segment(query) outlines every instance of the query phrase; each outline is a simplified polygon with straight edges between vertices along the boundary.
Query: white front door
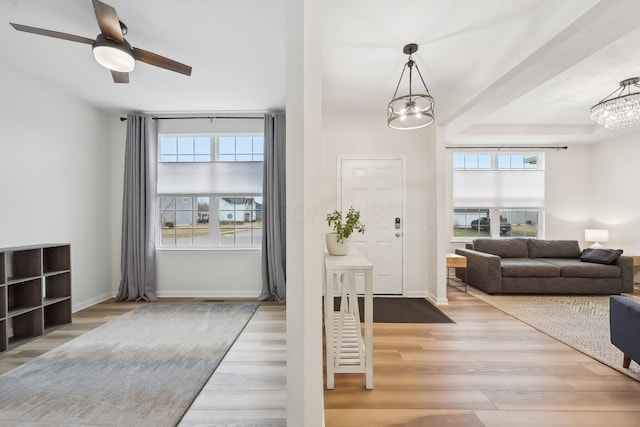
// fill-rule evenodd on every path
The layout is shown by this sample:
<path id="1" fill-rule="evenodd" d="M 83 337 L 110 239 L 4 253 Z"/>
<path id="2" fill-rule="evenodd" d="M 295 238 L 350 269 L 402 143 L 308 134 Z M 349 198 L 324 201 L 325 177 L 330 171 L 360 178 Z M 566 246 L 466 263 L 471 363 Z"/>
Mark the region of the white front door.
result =
<path id="1" fill-rule="evenodd" d="M 403 163 L 401 159 L 340 159 L 341 209 L 345 212 L 352 206 L 361 211 L 361 222 L 365 224 L 366 230 L 365 234 L 353 233 L 353 244 L 373 265 L 373 294 L 403 294 L 403 288 L 403 230 L 404 226 L 403 209 Z M 363 278 L 357 278 L 358 293 L 363 291 Z"/>

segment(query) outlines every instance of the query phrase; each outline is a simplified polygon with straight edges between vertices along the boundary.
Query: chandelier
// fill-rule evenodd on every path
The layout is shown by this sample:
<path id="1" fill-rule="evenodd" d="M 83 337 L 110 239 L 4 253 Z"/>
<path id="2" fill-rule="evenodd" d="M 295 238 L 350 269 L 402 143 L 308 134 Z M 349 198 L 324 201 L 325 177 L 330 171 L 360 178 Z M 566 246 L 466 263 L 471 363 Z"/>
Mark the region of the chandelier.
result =
<path id="1" fill-rule="evenodd" d="M 430 125 L 434 120 L 434 99 L 430 94 L 418 67 L 411 55 L 418 50 L 418 44 L 412 43 L 403 47 L 403 53 L 408 54 L 409 58 L 403 69 L 397 86 L 392 99 L 388 105 L 387 116 L 388 126 L 393 129 L 404 130 L 418 129 Z M 414 66 L 416 70 L 424 88 L 424 93 L 413 93 L 412 88 L 412 75 Z M 398 90 L 407 67 L 409 70 L 409 90 L 407 95 L 397 96 Z"/>
<path id="2" fill-rule="evenodd" d="M 632 87 L 640 89 L 638 83 L 640 80 L 639 76 L 620 81 L 620 87 L 591 108 L 591 119 L 609 129 L 616 129 L 640 125 L 640 91 L 632 92 Z"/>

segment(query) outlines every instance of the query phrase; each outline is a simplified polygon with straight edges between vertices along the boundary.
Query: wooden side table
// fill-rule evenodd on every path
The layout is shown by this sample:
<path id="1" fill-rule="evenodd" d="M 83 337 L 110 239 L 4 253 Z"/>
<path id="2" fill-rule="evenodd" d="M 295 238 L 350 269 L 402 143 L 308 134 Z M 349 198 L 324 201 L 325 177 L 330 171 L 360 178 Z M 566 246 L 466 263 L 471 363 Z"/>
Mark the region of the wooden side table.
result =
<path id="1" fill-rule="evenodd" d="M 467 262 L 467 258 L 461 255 L 453 253 L 447 253 L 446 256 L 446 265 L 447 271 L 446 269 L 447 286 L 450 282 L 449 277 L 449 268 L 464 268 L 465 270 L 464 290 L 465 294 L 467 291 L 466 274 Z"/>
<path id="2" fill-rule="evenodd" d="M 634 270 L 636 269 L 634 268 L 640 267 L 640 256 L 632 256 L 633 260 L 633 264 Z M 634 285 L 640 284 L 638 281 L 637 283 L 634 279 Z M 635 271 L 633 272 L 635 273 Z"/>
<path id="3" fill-rule="evenodd" d="M 324 253 L 324 303 L 325 311 L 324 315 L 326 342 L 326 389 L 334 389 L 334 373 L 365 373 L 365 389 L 373 389 L 373 264 L 360 254 L 356 249 L 352 248 L 346 256 L 334 256 Z M 364 312 L 364 336 L 362 338 L 354 276 L 355 273 L 364 273 L 365 279 Z M 334 312 L 334 285 L 335 281 L 342 281 L 341 298 L 340 312 Z"/>

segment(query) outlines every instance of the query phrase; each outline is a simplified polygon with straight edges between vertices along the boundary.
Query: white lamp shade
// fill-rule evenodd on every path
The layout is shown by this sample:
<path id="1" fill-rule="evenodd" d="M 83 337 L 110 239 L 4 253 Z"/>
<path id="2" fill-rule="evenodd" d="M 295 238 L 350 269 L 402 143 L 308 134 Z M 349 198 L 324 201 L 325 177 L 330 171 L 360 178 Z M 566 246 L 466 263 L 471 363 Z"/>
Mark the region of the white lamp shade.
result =
<path id="1" fill-rule="evenodd" d="M 585 229 L 585 241 L 590 242 L 607 242 L 609 237 L 608 230 L 604 229 Z"/>
<path id="2" fill-rule="evenodd" d="M 99 34 L 96 39 L 93 45 L 93 53 L 96 60 L 99 64 L 108 69 L 113 71 L 126 73 L 132 71 L 135 66 L 135 60 L 133 56 L 133 50 L 129 43 L 125 40 L 119 43 L 106 37 L 104 34 Z"/>
<path id="3" fill-rule="evenodd" d="M 94 56 L 97 62 L 104 67 L 119 72 L 129 72 L 133 70 L 135 66 L 135 59 L 125 51 L 108 46 L 96 46 L 93 50 Z"/>

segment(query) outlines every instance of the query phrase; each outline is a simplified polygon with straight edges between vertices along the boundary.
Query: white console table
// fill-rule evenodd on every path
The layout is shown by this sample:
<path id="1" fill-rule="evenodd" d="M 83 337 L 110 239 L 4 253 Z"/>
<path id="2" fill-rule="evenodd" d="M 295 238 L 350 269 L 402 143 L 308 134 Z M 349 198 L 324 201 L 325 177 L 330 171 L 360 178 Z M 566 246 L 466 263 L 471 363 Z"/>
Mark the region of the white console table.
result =
<path id="1" fill-rule="evenodd" d="M 334 256 L 324 253 L 324 281 L 325 311 L 324 315 L 326 342 L 326 373 L 327 389 L 334 389 L 334 373 L 365 373 L 365 387 L 373 390 L 373 275 L 373 265 L 353 247 L 346 256 Z M 354 274 L 364 272 L 365 282 L 364 309 L 364 338 L 361 332 Z M 334 288 L 336 283 L 341 283 L 341 306 L 339 311 L 334 312 Z"/>

